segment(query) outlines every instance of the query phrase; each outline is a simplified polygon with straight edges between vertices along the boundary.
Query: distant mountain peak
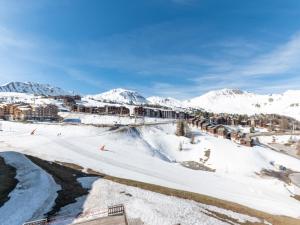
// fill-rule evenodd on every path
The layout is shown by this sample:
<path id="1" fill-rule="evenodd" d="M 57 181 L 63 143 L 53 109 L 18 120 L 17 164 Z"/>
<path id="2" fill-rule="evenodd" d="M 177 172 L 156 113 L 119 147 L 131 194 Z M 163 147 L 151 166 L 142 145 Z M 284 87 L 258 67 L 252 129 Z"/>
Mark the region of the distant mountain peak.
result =
<path id="1" fill-rule="evenodd" d="M 10 92 L 25 93 L 32 94 L 49 96 L 62 95 L 71 95 L 72 93 L 64 90 L 58 87 L 54 87 L 48 84 L 42 84 L 35 82 L 10 82 L 0 86 L 0 92 Z"/>
<path id="2" fill-rule="evenodd" d="M 116 88 L 100 94 L 93 95 L 89 95 L 86 97 L 91 98 L 100 101 L 107 101 L 115 103 L 119 103 L 124 104 L 122 103 L 129 104 L 147 104 L 148 102 L 141 94 L 136 91 L 120 88 Z"/>
<path id="3" fill-rule="evenodd" d="M 243 91 L 239 89 L 233 89 L 225 88 L 223 89 L 215 90 L 207 92 L 205 95 L 239 95 L 247 93 L 248 92 Z"/>
<path id="4" fill-rule="evenodd" d="M 175 109 L 178 108 L 185 108 L 185 106 L 182 101 L 176 99 L 171 97 L 167 97 L 151 96 L 152 97 L 148 97 L 147 99 L 150 103 L 154 105 L 158 105 L 167 107 Z"/>

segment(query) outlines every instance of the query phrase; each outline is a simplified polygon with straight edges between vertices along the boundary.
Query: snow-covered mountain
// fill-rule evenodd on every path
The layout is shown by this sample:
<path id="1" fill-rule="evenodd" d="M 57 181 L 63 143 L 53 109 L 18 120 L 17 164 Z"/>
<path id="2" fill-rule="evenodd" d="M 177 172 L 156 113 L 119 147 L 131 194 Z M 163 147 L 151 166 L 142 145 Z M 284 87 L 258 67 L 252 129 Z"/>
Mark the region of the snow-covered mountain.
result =
<path id="1" fill-rule="evenodd" d="M 262 113 L 273 113 L 290 116 L 300 119 L 300 90 L 293 90 L 287 91 L 281 94 L 271 94 L 269 95 L 257 94 L 239 90 L 237 89 L 220 89 L 222 90 L 211 91 L 201 96 L 185 101 L 185 105 L 196 108 L 203 108 L 203 109 L 218 113 L 224 112 L 227 113 L 249 114 Z"/>
<path id="2" fill-rule="evenodd" d="M 51 96 L 62 95 L 68 95 L 73 94 L 58 87 L 54 87 L 48 84 L 43 84 L 32 82 L 11 82 L 0 86 L 0 92 L 12 92 L 23 93 L 39 95 Z"/>
<path id="3" fill-rule="evenodd" d="M 115 103 L 134 104 L 138 105 L 141 104 L 145 104 L 149 102 L 142 96 L 142 95 L 135 91 L 123 89 L 121 88 L 116 88 L 118 89 L 113 89 L 109 91 L 100 94 L 94 95 L 89 95 L 85 97 L 91 99 L 92 99 L 100 101 L 112 102 Z"/>
<path id="4" fill-rule="evenodd" d="M 148 100 L 150 104 L 162 106 L 169 107 L 174 109 L 175 108 L 185 108 L 187 107 L 185 103 L 177 99 L 170 97 L 165 97 L 167 98 L 156 96 L 151 96 L 153 97 L 148 97 L 147 100 Z"/>

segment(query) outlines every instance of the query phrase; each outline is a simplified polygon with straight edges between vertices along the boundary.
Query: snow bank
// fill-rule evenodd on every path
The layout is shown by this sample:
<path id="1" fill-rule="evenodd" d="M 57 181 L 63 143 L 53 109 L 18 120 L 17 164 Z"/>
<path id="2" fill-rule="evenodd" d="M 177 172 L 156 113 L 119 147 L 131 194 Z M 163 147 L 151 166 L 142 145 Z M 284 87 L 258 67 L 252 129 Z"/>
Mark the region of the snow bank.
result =
<path id="1" fill-rule="evenodd" d="M 18 183 L 15 189 L 9 194 L 10 198 L 0 209 L 0 225 L 19 225 L 26 221 L 40 218 L 51 209 L 57 196 L 57 192 L 60 188 L 60 186 L 56 184 L 52 177 L 21 154 L 14 152 L 1 152 L 0 156 L 4 158 L 5 162 L 16 168 L 17 172 L 17 177 Z"/>

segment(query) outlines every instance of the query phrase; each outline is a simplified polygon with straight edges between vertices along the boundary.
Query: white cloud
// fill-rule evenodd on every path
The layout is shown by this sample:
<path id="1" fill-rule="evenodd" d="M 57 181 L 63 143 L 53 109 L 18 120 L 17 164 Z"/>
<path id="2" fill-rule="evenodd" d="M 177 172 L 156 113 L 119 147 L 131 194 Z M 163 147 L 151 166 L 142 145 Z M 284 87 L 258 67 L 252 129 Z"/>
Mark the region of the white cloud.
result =
<path id="1" fill-rule="evenodd" d="M 274 50 L 269 53 L 263 55 L 258 57 L 252 61 L 249 65 L 244 66 L 241 70 L 242 70 L 242 75 L 251 76 L 256 76 L 272 74 L 276 75 L 277 74 L 288 72 L 292 70 L 300 67 L 300 34 L 298 33 L 291 38 L 288 42 L 278 47 Z"/>

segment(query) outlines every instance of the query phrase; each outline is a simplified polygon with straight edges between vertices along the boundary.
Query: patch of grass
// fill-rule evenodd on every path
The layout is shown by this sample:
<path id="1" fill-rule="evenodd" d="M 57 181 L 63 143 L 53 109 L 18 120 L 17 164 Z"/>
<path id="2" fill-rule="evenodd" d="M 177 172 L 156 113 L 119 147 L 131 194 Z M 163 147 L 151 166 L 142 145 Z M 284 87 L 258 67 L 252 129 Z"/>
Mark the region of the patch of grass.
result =
<path id="1" fill-rule="evenodd" d="M 58 191 L 58 196 L 55 201 L 55 204 L 51 211 L 46 214 L 48 218 L 56 214 L 63 207 L 69 204 L 75 203 L 77 198 L 88 194 L 88 189 L 82 187 L 82 186 L 77 180 L 77 178 L 83 177 L 100 176 L 95 174 L 91 175 L 82 172 L 82 167 L 75 164 L 69 163 L 50 162 L 45 160 L 40 159 L 32 156 L 26 155 L 31 161 L 40 167 L 48 173 L 54 178 L 55 182 L 61 186 L 61 190 Z"/>
<path id="2" fill-rule="evenodd" d="M 292 195 L 294 196 L 290 196 L 292 197 L 299 201 L 300 201 L 300 195 Z"/>
<path id="3" fill-rule="evenodd" d="M 10 199 L 9 194 L 16 186 L 18 182 L 19 181 L 15 178 L 16 176 L 16 169 L 13 167 L 5 163 L 4 159 L 1 156 L 0 159 L 0 207 L 2 206 Z"/>

